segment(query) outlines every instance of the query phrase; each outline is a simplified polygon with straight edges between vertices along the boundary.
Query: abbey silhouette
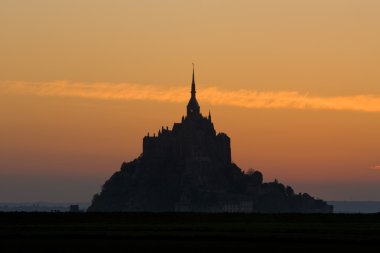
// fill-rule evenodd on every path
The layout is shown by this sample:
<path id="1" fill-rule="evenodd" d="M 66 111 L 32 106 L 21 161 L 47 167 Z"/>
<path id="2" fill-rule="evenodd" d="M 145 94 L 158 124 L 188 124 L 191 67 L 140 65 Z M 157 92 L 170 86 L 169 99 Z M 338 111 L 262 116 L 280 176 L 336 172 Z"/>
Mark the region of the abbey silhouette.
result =
<path id="1" fill-rule="evenodd" d="M 324 201 L 315 199 L 307 194 L 295 194 L 292 188 L 276 182 L 264 183 L 261 172 L 252 170 L 245 174 L 237 165 L 231 162 L 230 138 L 224 133 L 216 133 L 210 111 L 207 117 L 201 115 L 199 103 L 196 98 L 196 88 L 194 72 L 193 68 L 190 100 L 187 105 L 187 115 L 183 116 L 180 123 L 174 123 L 172 129 L 162 127 L 157 134 L 152 136 L 148 133 L 143 139 L 143 153 L 136 159 L 130 162 L 122 164 L 120 171 L 116 172 L 103 186 L 100 194 L 96 194 L 88 211 L 167 211 L 190 212 L 332 212 L 332 206 L 328 205 Z"/>
<path id="2" fill-rule="evenodd" d="M 194 73 L 194 68 L 193 70 L 191 90 L 191 97 L 187 106 L 187 113 L 186 117 L 182 117 L 181 123 L 174 123 L 172 130 L 164 128 L 158 131 L 158 136 L 145 136 L 143 140 L 143 155 L 144 159 L 153 160 L 159 160 L 173 158 L 181 159 L 188 166 L 195 162 L 202 167 L 206 162 L 214 161 L 223 165 L 227 165 L 231 163 L 230 137 L 223 133 L 216 134 L 210 112 L 207 118 L 200 113 L 200 107 L 196 97 L 196 91 Z"/>

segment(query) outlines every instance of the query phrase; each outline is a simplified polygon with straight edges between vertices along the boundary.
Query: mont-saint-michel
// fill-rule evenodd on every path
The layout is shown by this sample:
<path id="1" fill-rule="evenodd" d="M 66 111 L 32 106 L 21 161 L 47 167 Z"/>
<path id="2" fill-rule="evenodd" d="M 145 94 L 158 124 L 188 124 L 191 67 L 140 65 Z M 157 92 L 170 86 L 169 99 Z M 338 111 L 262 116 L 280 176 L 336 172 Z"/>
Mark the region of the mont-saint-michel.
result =
<path id="1" fill-rule="evenodd" d="M 172 129 L 162 127 L 157 134 L 150 135 L 149 132 L 143 139 L 143 151 L 141 155 L 132 161 L 123 163 L 119 171 L 115 173 L 104 184 L 99 194 L 94 195 L 91 206 L 87 208 L 89 212 L 188 212 L 240 212 L 244 213 L 265 212 L 329 213 L 333 211 L 333 207 L 324 201 L 313 197 L 306 193 L 295 193 L 293 189 L 278 182 L 263 182 L 263 174 L 259 171 L 251 170 L 247 172 L 242 171 L 237 165 L 231 162 L 231 152 L 230 139 L 226 133 L 216 133 L 210 111 L 207 117 L 202 115 L 196 96 L 196 86 L 193 68 L 191 88 L 191 96 L 187 106 L 187 115 L 183 116 L 180 123 L 174 123 Z"/>

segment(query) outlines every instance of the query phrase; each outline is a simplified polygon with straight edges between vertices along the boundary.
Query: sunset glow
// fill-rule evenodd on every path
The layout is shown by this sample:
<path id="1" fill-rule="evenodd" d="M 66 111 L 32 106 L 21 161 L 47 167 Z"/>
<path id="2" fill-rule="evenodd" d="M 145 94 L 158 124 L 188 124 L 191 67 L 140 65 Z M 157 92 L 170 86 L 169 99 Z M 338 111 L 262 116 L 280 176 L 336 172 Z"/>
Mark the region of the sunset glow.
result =
<path id="1" fill-rule="evenodd" d="M 231 137 L 232 161 L 245 170 L 252 168 L 263 172 L 265 181 L 277 180 L 293 186 L 297 192 L 306 192 L 326 200 L 380 200 L 380 70 L 380 0 L 300 0 L 234 1 L 212 0 L 176 1 L 67 0 L 63 1 L 40 0 L 0 1 L 0 202 L 13 201 L 88 201 L 110 175 L 119 169 L 121 163 L 138 157 L 142 150 L 142 138 L 149 133 L 157 133 L 162 126 L 171 128 L 174 122 L 180 122 L 190 95 L 192 62 L 195 66 L 198 100 L 203 115 L 211 114 L 217 131 L 226 133 Z"/>

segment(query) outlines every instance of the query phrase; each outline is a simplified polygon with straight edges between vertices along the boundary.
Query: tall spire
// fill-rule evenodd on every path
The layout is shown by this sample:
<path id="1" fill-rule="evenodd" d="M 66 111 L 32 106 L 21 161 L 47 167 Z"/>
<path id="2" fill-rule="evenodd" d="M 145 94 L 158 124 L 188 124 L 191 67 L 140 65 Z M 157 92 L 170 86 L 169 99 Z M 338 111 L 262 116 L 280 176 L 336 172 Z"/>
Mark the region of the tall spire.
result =
<path id="1" fill-rule="evenodd" d="M 195 86 L 195 79 L 194 75 L 195 77 L 194 72 L 194 63 L 192 63 L 193 65 L 193 70 L 192 79 L 192 83 L 191 92 L 192 96 L 195 96 L 196 91 Z"/>
<path id="2" fill-rule="evenodd" d="M 191 97 L 187 106 L 187 116 L 193 118 L 198 118 L 200 114 L 200 108 L 198 103 L 196 99 L 195 79 L 194 68 L 194 63 L 193 66 L 192 82 L 191 91 Z"/>

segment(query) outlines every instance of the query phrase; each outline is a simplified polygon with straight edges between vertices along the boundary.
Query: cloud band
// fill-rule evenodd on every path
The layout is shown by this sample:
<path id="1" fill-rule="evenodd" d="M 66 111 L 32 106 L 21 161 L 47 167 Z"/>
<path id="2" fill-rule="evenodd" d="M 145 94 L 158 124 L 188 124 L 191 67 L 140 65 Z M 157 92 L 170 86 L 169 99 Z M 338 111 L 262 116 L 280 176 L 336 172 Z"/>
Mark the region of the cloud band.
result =
<path id="1" fill-rule="evenodd" d="M 359 111 L 357 112 L 380 112 L 380 95 L 375 95 L 336 96 L 330 97 L 312 96 L 295 92 L 280 91 L 276 92 L 261 92 L 253 90 L 244 89 L 234 90 L 221 89 L 214 87 L 208 87 L 200 89 L 197 95 L 200 101 L 209 103 L 215 105 L 221 105 L 260 109 L 303 109 L 326 110 Z M 149 85 L 143 85 L 123 83 L 84 83 L 64 81 L 40 82 L 4 81 L 0 83 L 0 93 L 6 93 L 29 94 L 41 96 L 51 96 L 78 97 L 91 99 L 114 100 L 136 100 L 180 103 L 189 100 L 189 91 L 187 87 L 179 87 L 165 88 Z"/>

